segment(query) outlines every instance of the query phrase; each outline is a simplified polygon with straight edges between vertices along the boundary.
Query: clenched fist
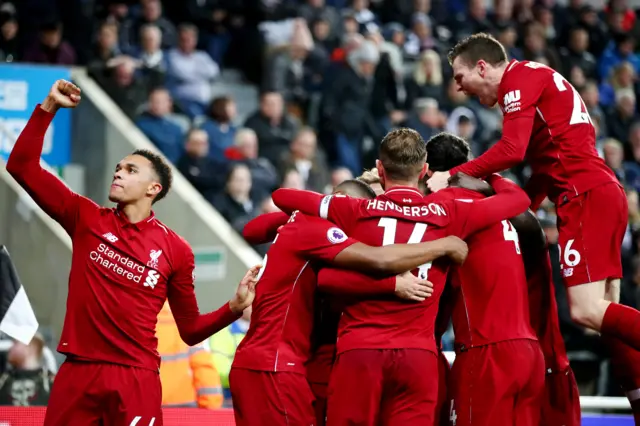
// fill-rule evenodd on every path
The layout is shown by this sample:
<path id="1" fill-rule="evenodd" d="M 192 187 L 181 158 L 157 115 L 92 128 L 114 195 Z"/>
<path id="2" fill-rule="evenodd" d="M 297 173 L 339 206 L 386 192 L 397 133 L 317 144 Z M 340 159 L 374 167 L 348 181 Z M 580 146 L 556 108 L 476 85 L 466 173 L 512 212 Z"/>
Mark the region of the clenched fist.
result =
<path id="1" fill-rule="evenodd" d="M 52 86 L 47 97 L 41 105 L 42 109 L 51 113 L 55 113 L 60 108 L 75 108 L 79 103 L 81 99 L 81 91 L 79 87 L 68 81 L 60 79 L 56 81 Z"/>

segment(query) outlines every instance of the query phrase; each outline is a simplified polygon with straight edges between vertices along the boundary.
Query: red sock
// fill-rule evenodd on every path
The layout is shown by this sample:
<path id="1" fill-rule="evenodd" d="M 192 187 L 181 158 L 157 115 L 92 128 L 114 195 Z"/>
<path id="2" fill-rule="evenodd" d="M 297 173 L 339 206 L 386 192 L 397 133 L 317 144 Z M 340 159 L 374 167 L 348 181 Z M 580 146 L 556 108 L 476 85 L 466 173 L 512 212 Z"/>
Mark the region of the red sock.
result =
<path id="1" fill-rule="evenodd" d="M 640 312 L 632 308 L 615 303 L 611 303 L 605 312 L 601 328 L 602 335 L 608 335 L 619 339 L 636 350 L 640 350 Z"/>
<path id="2" fill-rule="evenodd" d="M 602 339 L 607 347 L 611 357 L 611 366 L 613 375 L 622 388 L 630 402 L 636 426 L 640 426 L 640 352 L 634 349 L 620 340 L 611 336 L 603 335 Z"/>

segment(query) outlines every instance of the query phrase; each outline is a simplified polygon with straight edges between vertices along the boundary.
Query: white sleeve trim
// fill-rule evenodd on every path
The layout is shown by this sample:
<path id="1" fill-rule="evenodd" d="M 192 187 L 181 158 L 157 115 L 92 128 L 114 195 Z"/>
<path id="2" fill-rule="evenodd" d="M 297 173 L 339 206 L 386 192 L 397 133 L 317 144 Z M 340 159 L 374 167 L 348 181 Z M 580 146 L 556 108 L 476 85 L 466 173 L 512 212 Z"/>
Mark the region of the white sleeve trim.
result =
<path id="1" fill-rule="evenodd" d="M 320 206 L 319 212 L 319 216 L 324 219 L 328 219 L 329 208 L 331 200 L 333 197 L 333 195 L 326 195 L 322 200 Z"/>

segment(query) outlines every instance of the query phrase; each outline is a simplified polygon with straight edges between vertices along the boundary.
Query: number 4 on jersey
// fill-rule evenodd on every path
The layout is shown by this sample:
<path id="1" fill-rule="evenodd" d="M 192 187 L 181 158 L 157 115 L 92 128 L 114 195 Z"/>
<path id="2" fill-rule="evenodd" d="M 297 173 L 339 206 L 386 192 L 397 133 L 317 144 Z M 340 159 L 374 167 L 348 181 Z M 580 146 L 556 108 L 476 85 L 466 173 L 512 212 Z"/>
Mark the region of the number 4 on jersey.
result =
<path id="1" fill-rule="evenodd" d="M 397 219 L 394 218 L 382 217 L 379 222 L 378 226 L 384 228 L 383 240 L 382 245 L 385 246 L 394 244 L 395 242 L 397 223 Z M 422 239 L 427 229 L 427 223 L 416 223 L 408 241 L 407 244 L 414 244 L 422 242 Z M 422 265 L 418 268 L 418 279 L 427 280 L 428 272 L 432 265 L 430 262 L 426 264 Z"/>

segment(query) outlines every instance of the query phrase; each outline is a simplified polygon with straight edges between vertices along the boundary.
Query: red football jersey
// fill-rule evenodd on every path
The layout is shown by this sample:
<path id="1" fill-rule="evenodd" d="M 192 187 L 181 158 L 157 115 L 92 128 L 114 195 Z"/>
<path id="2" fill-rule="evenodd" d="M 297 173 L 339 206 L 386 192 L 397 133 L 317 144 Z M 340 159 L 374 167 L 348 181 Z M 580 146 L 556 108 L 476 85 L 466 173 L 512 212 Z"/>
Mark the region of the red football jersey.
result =
<path id="1" fill-rule="evenodd" d="M 311 337 L 314 323 L 314 303 L 317 275 L 316 266 L 313 261 L 331 262 L 338 253 L 356 242 L 333 224 L 325 220 L 295 212 L 288 223 L 281 228 L 276 238 L 265 256 L 256 291 L 249 330 L 237 349 L 232 367 L 264 371 L 286 371 L 306 374 L 305 365 L 310 356 Z"/>
<path id="2" fill-rule="evenodd" d="M 481 177 L 510 168 L 526 158 L 532 170 L 532 181 L 536 185 L 528 185 L 527 190 L 532 199 L 542 201 L 541 193 L 545 193 L 553 202 L 557 203 L 602 184 L 617 181 L 614 174 L 598 155 L 595 146 L 595 129 L 582 99 L 574 87 L 560 74 L 547 66 L 534 62 L 513 60 L 509 64 L 501 81 L 498 92 L 498 101 L 504 115 L 503 137 L 497 144 L 480 157 L 453 169 L 450 173 L 463 172 L 475 177 Z"/>
<path id="3" fill-rule="evenodd" d="M 66 315 L 58 349 L 63 354 L 91 361 L 100 361 L 157 370 L 160 365 L 155 328 L 158 315 L 167 297 L 182 337 L 195 344 L 235 320 L 237 316 L 230 311 L 228 304 L 216 312 L 200 316 L 195 296 L 193 279 L 194 259 L 192 250 L 185 241 L 152 215 L 139 223 L 131 223 L 117 209 L 100 207 L 90 200 L 73 192 L 61 181 L 40 166 L 40 155 L 46 130 L 54 116 L 38 106 L 17 141 L 7 164 L 7 169 L 29 193 L 40 207 L 66 230 L 73 242 L 72 264 L 70 273 Z"/>
<path id="4" fill-rule="evenodd" d="M 522 204 L 509 202 L 509 198 L 494 197 L 483 200 L 455 200 L 436 194 L 425 197 L 414 188 L 396 187 L 371 200 L 355 199 L 338 195 L 324 197 L 320 205 L 320 215 L 329 219 L 363 242 L 372 245 L 387 245 L 397 243 L 416 243 L 433 240 L 450 235 L 456 235 L 463 238 L 472 233 L 522 210 Z M 429 279 L 434 285 L 434 295 L 421 303 L 409 302 L 390 297 L 385 297 L 351 302 L 344 307 L 339 329 L 337 353 L 355 349 L 383 349 L 412 348 L 436 351 L 434 328 L 439 298 L 443 290 L 450 263 L 446 257 L 419 267 L 418 276 Z M 508 190 L 520 191 L 509 183 Z"/>
<path id="5" fill-rule="evenodd" d="M 553 282 L 551 262 L 547 251 L 538 261 L 530 262 L 527 272 L 530 318 L 531 324 L 538 337 L 545 359 L 546 369 L 553 371 L 564 371 L 569 365 L 564 342 L 560 329 L 554 283 Z M 530 256 L 525 252 L 524 256 Z M 537 256 L 533 252 L 531 256 Z"/>
<path id="6" fill-rule="evenodd" d="M 536 339 L 530 324 L 526 274 L 523 262 L 517 233 L 508 220 L 503 220 L 469 236 L 466 240 L 469 248 L 469 254 L 463 265 L 455 265 L 451 272 L 454 301 L 452 316 L 456 347 L 462 349 L 486 345 L 512 339 Z M 437 193 L 452 198 L 481 199 L 485 197 L 477 192 L 460 188 L 448 188 Z"/>

